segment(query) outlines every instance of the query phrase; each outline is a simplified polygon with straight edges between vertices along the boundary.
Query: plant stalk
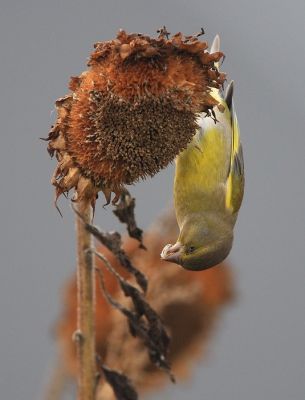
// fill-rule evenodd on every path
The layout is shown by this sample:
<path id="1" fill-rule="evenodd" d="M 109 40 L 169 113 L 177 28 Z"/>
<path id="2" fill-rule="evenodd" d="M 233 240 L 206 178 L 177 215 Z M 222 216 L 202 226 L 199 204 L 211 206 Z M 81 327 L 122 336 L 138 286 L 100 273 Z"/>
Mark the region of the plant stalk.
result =
<path id="1" fill-rule="evenodd" d="M 77 295 L 78 299 L 77 322 L 77 326 L 76 339 L 78 347 L 78 400 L 94 400 L 95 394 L 95 338 L 94 331 L 95 327 L 94 320 L 94 313 L 95 309 L 94 300 L 94 280 L 93 255 L 91 250 L 92 242 L 91 234 L 86 231 L 83 223 L 80 218 L 76 215 L 77 248 L 78 256 L 77 279 Z M 92 213 L 90 206 L 86 207 L 84 211 L 81 202 L 77 206 L 78 210 L 83 216 L 86 222 L 91 223 Z"/>

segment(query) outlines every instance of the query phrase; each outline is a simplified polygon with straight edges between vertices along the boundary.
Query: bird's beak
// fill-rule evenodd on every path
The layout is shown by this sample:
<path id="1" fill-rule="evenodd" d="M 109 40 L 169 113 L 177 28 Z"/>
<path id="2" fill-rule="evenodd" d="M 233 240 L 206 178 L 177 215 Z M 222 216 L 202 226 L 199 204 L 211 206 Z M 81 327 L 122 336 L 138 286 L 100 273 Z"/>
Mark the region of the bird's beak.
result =
<path id="1" fill-rule="evenodd" d="M 161 256 L 161 258 L 165 261 L 167 261 L 179 264 L 181 254 L 181 250 L 182 246 L 180 242 L 178 242 L 174 245 L 170 244 L 166 245 L 162 251 Z"/>

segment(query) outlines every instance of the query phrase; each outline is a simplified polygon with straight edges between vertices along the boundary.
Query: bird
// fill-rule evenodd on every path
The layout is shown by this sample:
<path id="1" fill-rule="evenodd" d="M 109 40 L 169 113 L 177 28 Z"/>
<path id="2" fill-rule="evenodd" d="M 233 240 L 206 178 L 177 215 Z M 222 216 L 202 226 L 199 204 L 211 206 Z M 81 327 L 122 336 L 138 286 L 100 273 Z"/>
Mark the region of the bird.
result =
<path id="1" fill-rule="evenodd" d="M 231 250 L 233 242 L 233 230 L 243 198 L 245 182 L 243 152 L 240 137 L 240 133 L 233 100 L 234 82 L 232 81 L 228 86 L 224 98 L 222 89 L 213 88 L 211 94 L 221 104 L 213 109 L 214 119 L 203 113 L 199 116 L 197 123 L 199 128 L 187 148 L 176 157 L 176 165 L 174 183 L 174 205 L 180 233 L 176 243 L 166 245 L 161 254 L 161 259 L 178 264 L 185 269 L 193 271 L 205 270 L 219 264 L 227 257 Z M 220 40 L 217 34 L 211 47 L 211 52 L 219 51 L 220 45 Z"/>

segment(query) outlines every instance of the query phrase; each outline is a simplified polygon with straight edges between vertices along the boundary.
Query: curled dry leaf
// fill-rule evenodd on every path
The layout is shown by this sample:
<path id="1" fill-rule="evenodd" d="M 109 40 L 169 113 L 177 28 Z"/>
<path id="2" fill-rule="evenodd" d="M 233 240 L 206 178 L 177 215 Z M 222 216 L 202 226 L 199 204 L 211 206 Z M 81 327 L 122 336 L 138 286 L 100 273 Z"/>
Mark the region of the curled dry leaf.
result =
<path id="1" fill-rule="evenodd" d="M 48 151 L 51 156 L 56 155 L 58 163 L 51 182 L 55 187 L 55 204 L 59 196 L 73 188 L 77 189 L 77 197 L 74 201 L 81 202 L 85 208 L 89 203 L 94 209 L 98 192 L 103 191 L 108 205 L 111 199 L 111 192 L 115 193 L 114 203 L 118 200 L 123 184 L 133 184 L 140 178 L 152 176 L 165 167 L 186 147 L 195 133 L 198 113 L 204 112 L 209 113 L 218 102 L 210 95 L 211 87 L 221 87 L 226 77 L 226 73 L 219 73 L 213 64 L 225 56 L 220 52 L 210 54 L 207 50 L 208 44 L 197 39 L 202 33 L 184 38 L 180 32 L 169 38 L 169 34 L 163 26 L 158 37 L 154 38 L 138 33 L 128 34 L 121 29 L 114 40 L 94 44 L 95 49 L 88 62 L 89 69 L 77 77 L 72 77 L 68 87 L 74 92 L 55 101 L 58 117 L 48 136 Z"/>
<path id="2" fill-rule="evenodd" d="M 96 355 L 97 362 L 103 373 L 107 381 L 111 386 L 115 394 L 117 400 L 138 400 L 138 395 L 129 378 L 121 372 L 109 369 L 108 367 L 103 364 L 101 359 L 99 355 Z"/>
<path id="3" fill-rule="evenodd" d="M 119 219 L 121 223 L 126 223 L 128 232 L 130 237 L 137 239 L 140 243 L 140 248 L 146 249 L 142 242 L 143 241 L 142 236 L 143 231 L 136 224 L 134 211 L 135 205 L 135 198 L 132 198 L 130 194 L 124 186 L 121 191 L 120 201 L 117 205 L 115 210 L 113 212 Z"/>
<path id="4" fill-rule="evenodd" d="M 166 371 L 169 375 L 172 381 L 175 382 L 174 376 L 171 370 L 170 365 L 165 358 L 168 352 L 168 347 L 170 343 L 169 337 L 164 327 L 160 317 L 152 307 L 143 298 L 143 293 L 140 293 L 137 288 L 129 283 L 123 278 L 112 268 L 107 259 L 96 251 L 95 253 L 104 263 L 111 272 L 117 277 L 125 296 L 131 297 L 135 311 L 135 312 L 117 302 L 110 296 L 105 287 L 105 283 L 102 271 L 96 267 L 96 271 L 99 273 L 102 290 L 108 302 L 115 308 L 119 310 L 127 317 L 131 334 L 132 336 L 140 338 L 145 347 L 148 349 L 150 359 L 157 367 Z M 147 317 L 144 319 L 141 317 L 143 316 Z"/>
<path id="5" fill-rule="evenodd" d="M 134 267 L 130 259 L 126 254 L 122 246 L 121 236 L 117 231 L 111 232 L 104 232 L 100 230 L 96 227 L 86 222 L 81 214 L 74 208 L 73 209 L 75 212 L 82 220 L 84 224 L 86 230 L 90 233 L 104 245 L 115 257 L 123 268 L 136 278 L 137 282 L 144 292 L 146 292 L 148 283 L 145 275 L 139 270 Z"/>

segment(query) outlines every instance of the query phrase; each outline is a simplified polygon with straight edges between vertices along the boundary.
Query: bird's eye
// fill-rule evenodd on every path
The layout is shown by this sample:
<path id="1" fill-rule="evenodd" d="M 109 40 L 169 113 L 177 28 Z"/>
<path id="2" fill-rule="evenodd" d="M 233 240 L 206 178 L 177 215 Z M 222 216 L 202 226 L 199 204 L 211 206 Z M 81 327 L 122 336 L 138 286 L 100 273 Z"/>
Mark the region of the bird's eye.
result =
<path id="1" fill-rule="evenodd" d="M 187 249 L 187 253 L 193 253 L 196 249 L 196 247 L 195 246 L 191 246 Z"/>

